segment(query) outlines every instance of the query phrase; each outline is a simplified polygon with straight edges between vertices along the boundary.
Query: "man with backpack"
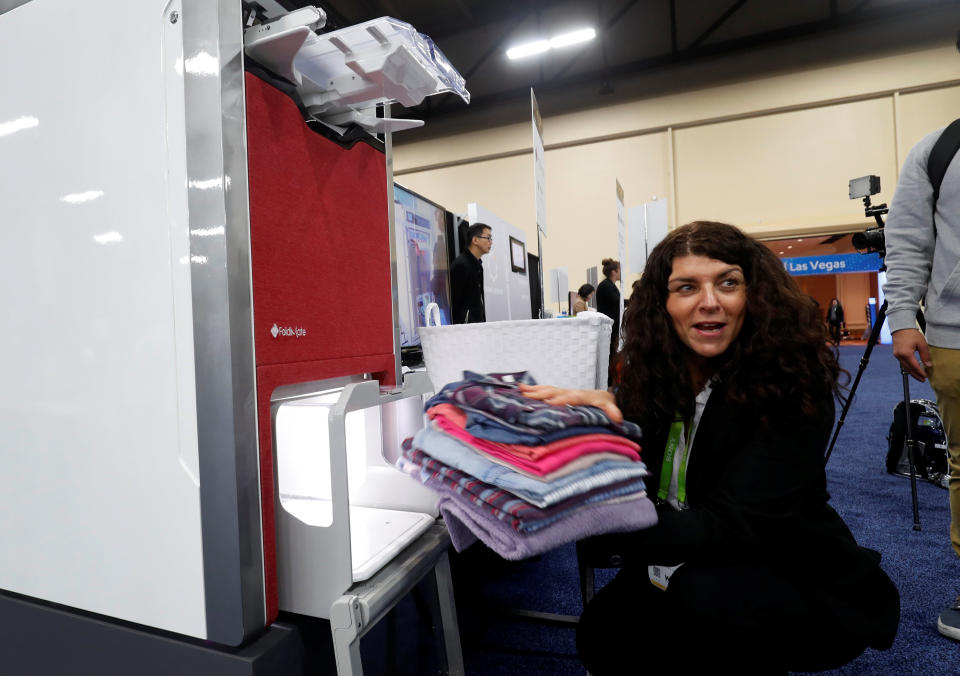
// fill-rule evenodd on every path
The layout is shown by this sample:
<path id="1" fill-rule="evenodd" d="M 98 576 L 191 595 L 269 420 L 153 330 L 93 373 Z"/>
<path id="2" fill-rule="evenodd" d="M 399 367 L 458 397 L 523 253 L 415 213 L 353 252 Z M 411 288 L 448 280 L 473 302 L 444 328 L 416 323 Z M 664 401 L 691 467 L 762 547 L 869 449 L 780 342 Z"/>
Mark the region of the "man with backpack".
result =
<path id="1" fill-rule="evenodd" d="M 929 377 L 944 424 L 949 452 L 951 521 L 950 534 L 955 552 L 960 556 L 960 159 L 954 159 L 960 140 L 960 120 L 926 136 L 910 151 L 902 168 L 885 227 L 887 278 L 884 288 L 888 308 L 887 317 L 893 337 L 893 352 L 905 372 L 922 382 Z M 960 602 L 959 598 L 937 618 L 940 634 L 960 641 Z M 918 328 L 916 316 L 922 299 L 926 325 L 925 334 Z"/>

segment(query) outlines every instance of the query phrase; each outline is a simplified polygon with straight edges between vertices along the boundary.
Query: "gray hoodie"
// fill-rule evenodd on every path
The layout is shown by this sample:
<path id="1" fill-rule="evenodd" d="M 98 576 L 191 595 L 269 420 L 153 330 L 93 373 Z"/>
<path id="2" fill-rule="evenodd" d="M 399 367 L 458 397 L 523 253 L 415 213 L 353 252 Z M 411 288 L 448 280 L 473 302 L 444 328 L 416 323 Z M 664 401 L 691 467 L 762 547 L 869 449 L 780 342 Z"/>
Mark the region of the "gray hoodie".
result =
<path id="1" fill-rule="evenodd" d="M 927 325 L 925 338 L 930 345 L 960 350 L 960 227 L 960 152 L 955 156 L 945 173 L 934 215 L 933 190 L 927 172 L 927 161 L 932 148 L 943 130 L 939 129 L 926 136 L 912 148 L 903 165 L 885 226 L 887 279 L 883 290 L 888 304 L 887 314 L 891 331 L 916 327 L 915 317 L 920 301 L 924 299 L 924 313 Z"/>

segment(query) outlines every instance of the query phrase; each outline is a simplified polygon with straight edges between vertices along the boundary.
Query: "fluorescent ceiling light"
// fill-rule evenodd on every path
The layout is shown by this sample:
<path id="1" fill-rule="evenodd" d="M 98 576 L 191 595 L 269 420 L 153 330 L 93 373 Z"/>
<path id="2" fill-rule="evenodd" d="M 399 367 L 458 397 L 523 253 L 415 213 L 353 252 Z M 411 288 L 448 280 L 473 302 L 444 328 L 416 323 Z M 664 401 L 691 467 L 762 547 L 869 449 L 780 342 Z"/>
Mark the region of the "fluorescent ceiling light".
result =
<path id="1" fill-rule="evenodd" d="M 551 47 L 551 42 L 548 40 L 539 40 L 533 42 L 527 43 L 508 49 L 506 53 L 508 58 L 512 60 L 534 55 L 548 51 Z"/>
<path id="2" fill-rule="evenodd" d="M 591 40 L 596 36 L 596 32 L 592 27 L 573 31 L 550 38 L 550 46 L 553 48 L 559 48 Z"/>
<path id="3" fill-rule="evenodd" d="M 594 28 L 585 28 L 557 35 L 549 39 L 543 39 L 519 45 L 508 49 L 506 53 L 507 57 L 512 60 L 543 53 L 553 48 L 560 48 L 588 41 L 597 36 Z"/>

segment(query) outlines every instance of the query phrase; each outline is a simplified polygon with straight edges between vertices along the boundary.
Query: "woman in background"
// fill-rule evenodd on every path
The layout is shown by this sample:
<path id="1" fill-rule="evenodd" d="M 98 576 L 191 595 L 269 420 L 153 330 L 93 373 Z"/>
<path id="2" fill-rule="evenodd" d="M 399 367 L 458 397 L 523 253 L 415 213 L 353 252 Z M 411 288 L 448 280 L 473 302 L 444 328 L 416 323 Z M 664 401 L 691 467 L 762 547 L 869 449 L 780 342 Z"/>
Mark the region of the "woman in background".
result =
<path id="1" fill-rule="evenodd" d="M 599 284 L 596 291 L 597 311 L 613 319 L 610 350 L 610 367 L 615 363 L 616 352 L 619 346 L 620 316 L 620 292 L 616 284 L 620 279 L 620 265 L 619 261 L 609 258 L 602 260 L 602 271 L 605 278 Z M 612 374 L 609 379 L 612 381 Z"/>
<path id="2" fill-rule="evenodd" d="M 575 316 L 580 312 L 587 310 L 589 302 L 595 290 L 595 289 L 591 284 L 587 283 L 582 285 L 577 292 L 578 298 L 574 301 L 572 314 Z"/>
<path id="3" fill-rule="evenodd" d="M 828 504 L 823 454 L 832 426 L 840 369 L 815 305 L 802 293 L 770 250 L 730 225 L 697 221 L 672 231 L 653 251 L 625 314 L 622 380 L 615 392 L 561 390 L 544 386 L 525 388 L 530 396 L 557 404 L 591 404 L 603 407 L 614 420 L 624 415 L 640 424 L 644 432 L 642 457 L 652 472 L 647 491 L 657 499 L 659 523 L 646 530 L 586 540 L 589 549 L 618 553 L 625 563 L 618 575 L 587 604 L 577 629 L 578 652 L 589 672 L 598 675 L 623 673 L 625 663 L 635 672 L 768 674 L 833 669 L 853 659 L 868 646 L 884 650 L 891 645 L 899 622 L 899 593 L 878 564 L 878 554 L 859 547 L 844 522 Z"/>

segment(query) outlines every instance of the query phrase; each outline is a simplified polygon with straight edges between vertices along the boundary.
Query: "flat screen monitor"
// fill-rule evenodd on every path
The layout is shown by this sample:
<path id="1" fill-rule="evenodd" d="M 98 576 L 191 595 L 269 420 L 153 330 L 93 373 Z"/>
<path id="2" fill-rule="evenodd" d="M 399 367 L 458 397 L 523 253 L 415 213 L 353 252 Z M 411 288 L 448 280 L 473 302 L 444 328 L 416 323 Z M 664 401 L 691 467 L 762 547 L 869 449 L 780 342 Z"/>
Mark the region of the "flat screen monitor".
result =
<path id="1" fill-rule="evenodd" d="M 405 188 L 395 184 L 394 196 L 399 320 L 401 347 L 420 346 L 418 327 L 426 325 L 426 309 L 432 302 L 439 306 L 441 324 L 446 325 L 451 322 L 449 279 L 452 215 L 440 206 Z"/>

